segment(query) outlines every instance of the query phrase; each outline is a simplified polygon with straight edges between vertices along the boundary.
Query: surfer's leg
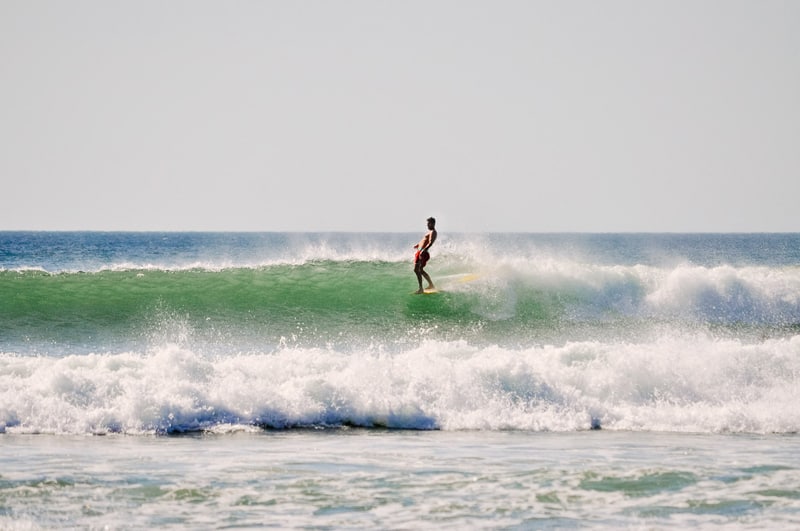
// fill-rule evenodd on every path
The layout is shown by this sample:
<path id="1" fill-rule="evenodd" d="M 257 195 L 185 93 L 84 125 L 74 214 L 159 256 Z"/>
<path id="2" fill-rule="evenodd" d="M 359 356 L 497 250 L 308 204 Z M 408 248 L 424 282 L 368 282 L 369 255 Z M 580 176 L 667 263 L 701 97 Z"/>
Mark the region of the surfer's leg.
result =
<path id="1" fill-rule="evenodd" d="M 416 261 L 414 267 L 414 271 L 416 275 L 418 282 L 419 288 L 417 292 L 415 293 L 423 293 L 422 280 L 422 274 L 424 274 L 420 266 L 420 262 Z"/>
<path id="2" fill-rule="evenodd" d="M 423 269 L 420 274 L 425 278 L 428 283 L 427 289 L 434 289 L 435 287 L 432 281 L 430 276 Z M 420 281 L 420 288 L 421 286 L 421 279 Z"/>
<path id="3" fill-rule="evenodd" d="M 414 270 L 417 275 L 419 283 L 420 292 L 422 292 L 422 277 L 424 277 L 428 284 L 427 289 L 434 289 L 435 287 L 429 275 L 423 270 L 426 264 L 430 257 L 427 251 L 423 251 L 416 257 Z"/>

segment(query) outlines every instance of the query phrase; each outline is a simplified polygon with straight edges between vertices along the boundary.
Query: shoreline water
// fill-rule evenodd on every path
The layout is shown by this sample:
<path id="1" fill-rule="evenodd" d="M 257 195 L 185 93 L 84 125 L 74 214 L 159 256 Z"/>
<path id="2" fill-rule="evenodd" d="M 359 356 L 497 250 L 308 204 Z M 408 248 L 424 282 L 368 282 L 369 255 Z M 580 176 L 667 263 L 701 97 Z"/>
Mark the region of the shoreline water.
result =
<path id="1" fill-rule="evenodd" d="M 265 527 L 335 529 L 410 528 L 651 528 L 751 529 L 800 525 L 800 498 L 796 491 L 800 473 L 795 457 L 800 449 L 800 438 L 795 435 L 722 435 L 594 431 L 563 433 L 519 432 L 417 432 L 342 428 L 334 430 L 300 430 L 169 436 L 101 436 L 3 435 L 0 462 L 0 527 L 12 529 L 63 527 L 94 528 L 187 528 Z"/>

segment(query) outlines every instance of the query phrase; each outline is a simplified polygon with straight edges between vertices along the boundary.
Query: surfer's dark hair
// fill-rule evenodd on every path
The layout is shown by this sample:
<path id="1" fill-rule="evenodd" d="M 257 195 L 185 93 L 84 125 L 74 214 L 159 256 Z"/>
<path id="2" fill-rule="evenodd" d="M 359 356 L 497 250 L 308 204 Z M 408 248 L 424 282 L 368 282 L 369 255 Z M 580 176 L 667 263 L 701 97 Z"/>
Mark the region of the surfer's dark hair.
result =
<path id="1" fill-rule="evenodd" d="M 433 223 L 431 224 L 435 225 L 436 221 L 434 217 L 429 217 L 427 220 L 427 221 Z"/>

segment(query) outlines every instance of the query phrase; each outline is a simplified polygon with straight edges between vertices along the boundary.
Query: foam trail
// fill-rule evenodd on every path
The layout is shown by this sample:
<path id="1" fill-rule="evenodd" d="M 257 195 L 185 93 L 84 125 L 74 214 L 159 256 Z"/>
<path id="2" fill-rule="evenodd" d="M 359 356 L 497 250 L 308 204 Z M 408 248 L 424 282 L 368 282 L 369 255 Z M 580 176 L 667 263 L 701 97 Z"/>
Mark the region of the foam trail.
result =
<path id="1" fill-rule="evenodd" d="M 751 343 L 701 336 L 661 338 L 647 343 L 582 342 L 520 349 L 472 346 L 465 342 L 428 342 L 394 355 L 377 350 L 354 354 L 325 349 L 286 348 L 270 354 L 246 353 L 221 357 L 204 355 L 173 344 L 145 353 L 97 354 L 59 358 L 0 355 L 0 430 L 16 432 L 75 433 L 163 433 L 222 429 L 226 426 L 284 428 L 311 426 L 350 426 L 458 430 L 526 430 L 571 431 L 595 428 L 650 431 L 792 433 L 800 430 L 800 412 L 794 406 L 800 398 L 800 336 Z"/>

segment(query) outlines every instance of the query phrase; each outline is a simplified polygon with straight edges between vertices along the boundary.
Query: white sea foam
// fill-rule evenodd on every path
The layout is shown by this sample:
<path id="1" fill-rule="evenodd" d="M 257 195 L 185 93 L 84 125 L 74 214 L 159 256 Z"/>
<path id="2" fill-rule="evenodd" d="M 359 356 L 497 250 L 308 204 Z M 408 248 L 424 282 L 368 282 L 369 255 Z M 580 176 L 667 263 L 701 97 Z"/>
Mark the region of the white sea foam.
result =
<path id="1" fill-rule="evenodd" d="M 239 429 L 234 426 L 296 427 L 346 425 L 416 429 L 573 431 L 594 428 L 643 431 L 793 433 L 800 430 L 800 336 L 747 343 L 699 335 L 671 336 L 644 343 L 578 342 L 517 350 L 497 347 L 477 347 L 464 342 L 429 342 L 399 353 L 387 353 L 378 348 L 367 352 L 344 353 L 329 349 L 282 348 L 274 352 L 210 356 L 176 345 L 166 345 L 146 353 L 93 354 L 58 358 L 0 355 L 0 430 L 11 432 L 77 433 L 141 433 Z"/>
<path id="2" fill-rule="evenodd" d="M 670 320 L 677 319 L 716 323 L 742 323 L 792 325 L 800 323 L 800 267 L 735 267 L 728 265 L 709 267 L 682 264 L 666 267 L 646 265 L 608 265 L 585 263 L 545 256 L 531 261 L 499 261 L 490 268 L 484 264 L 476 270 L 469 282 L 461 282 L 462 275 L 453 273 L 436 278 L 449 290 L 456 292 L 472 292 L 481 295 L 487 307 L 484 317 L 491 319 L 504 319 L 514 316 L 519 299 L 526 297 L 545 302 L 549 299 L 556 299 L 568 308 L 570 317 L 582 319 L 600 318 L 607 315 Z"/>

